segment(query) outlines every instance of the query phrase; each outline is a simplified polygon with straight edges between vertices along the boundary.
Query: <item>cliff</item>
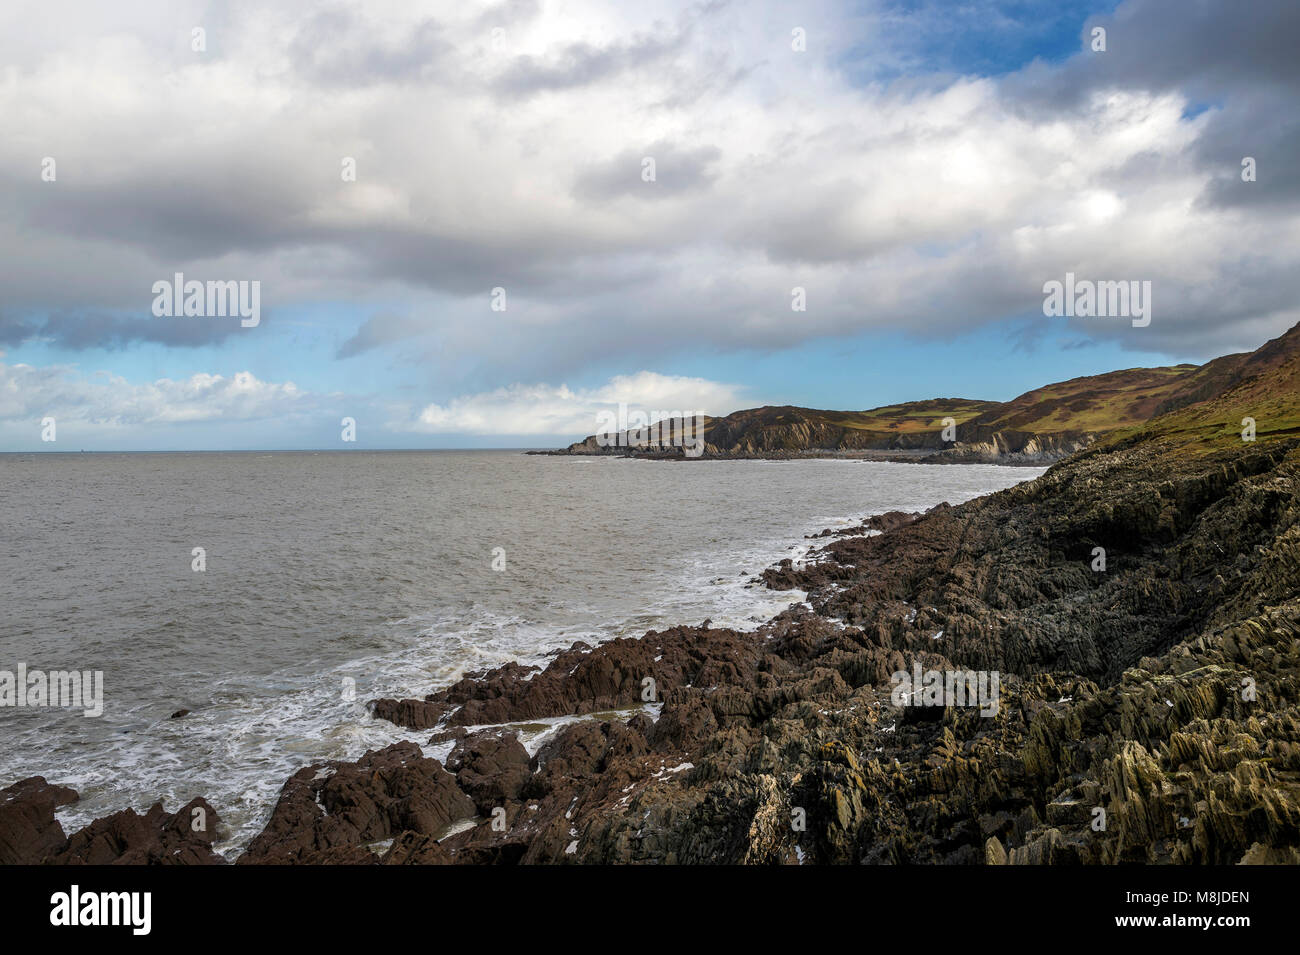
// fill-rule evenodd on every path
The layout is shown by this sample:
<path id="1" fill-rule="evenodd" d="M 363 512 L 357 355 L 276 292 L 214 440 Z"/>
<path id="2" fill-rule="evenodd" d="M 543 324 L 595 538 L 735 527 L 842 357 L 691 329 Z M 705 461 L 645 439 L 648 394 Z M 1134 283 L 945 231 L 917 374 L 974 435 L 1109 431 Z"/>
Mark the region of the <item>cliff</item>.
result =
<path id="1" fill-rule="evenodd" d="M 1245 380 L 1280 367 L 1294 354 L 1299 344 L 1294 330 L 1253 352 L 1225 356 L 1205 364 L 1123 370 L 1046 385 L 1004 403 L 950 397 L 905 403 L 863 411 L 824 411 L 791 406 L 765 407 L 704 419 L 704 456 L 711 458 L 842 456 L 941 463 L 1051 464 L 1095 443 L 1099 438 L 1141 425 L 1153 419 L 1224 394 Z M 614 437 L 593 435 L 560 451 L 543 453 L 589 455 L 602 454 L 674 459 L 684 457 L 680 448 L 647 446 L 626 432 Z M 945 435 L 945 422 L 956 426 Z"/>

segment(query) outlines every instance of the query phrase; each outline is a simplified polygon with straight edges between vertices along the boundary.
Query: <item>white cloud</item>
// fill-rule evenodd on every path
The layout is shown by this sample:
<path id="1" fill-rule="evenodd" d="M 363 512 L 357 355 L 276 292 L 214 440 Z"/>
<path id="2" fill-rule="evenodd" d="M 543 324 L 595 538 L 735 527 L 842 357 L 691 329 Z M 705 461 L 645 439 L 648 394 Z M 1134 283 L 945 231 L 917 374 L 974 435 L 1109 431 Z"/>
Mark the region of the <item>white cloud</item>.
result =
<path id="1" fill-rule="evenodd" d="M 642 4 L 485 2 L 436 6 L 337 0 L 282 8 L 237 0 L 216 9 L 202 3 L 77 4 L 52 2 L 59 16 L 16 4 L 0 10 L 0 111 L 7 123 L 0 145 L 0 298 L 9 308 L 147 308 L 151 282 L 178 269 L 197 276 L 262 280 L 268 307 L 327 298 L 379 303 L 427 323 L 450 360 L 470 354 L 499 381 L 556 379 L 607 359 L 667 352 L 684 339 L 726 347 L 776 347 L 873 328 L 943 336 L 1038 308 L 1042 283 L 1066 271 L 1155 281 L 1159 311 L 1136 347 L 1195 345 L 1204 355 L 1257 342 L 1256 323 L 1294 301 L 1300 253 L 1294 216 L 1197 204 L 1215 174 L 1198 153 L 1210 124 L 1234 103 L 1188 117 L 1189 93 L 1136 80 L 1117 90 L 1089 84 L 1078 103 L 1044 108 L 1017 92 L 1025 78 L 915 75 L 896 85 L 854 82 L 843 61 L 897 63 L 891 39 L 908 26 L 866 4 L 708 4 L 671 0 Z M 512 295 L 509 315 L 486 313 L 487 291 L 500 284 Z M 657 183 L 641 182 L 640 156 L 658 152 Z M 791 286 L 808 288 L 809 312 L 790 315 Z M 58 159 L 58 182 L 39 181 L 39 159 Z M 208 51 L 192 52 L 189 29 L 207 28 Z M 793 25 L 807 29 L 807 53 L 790 50 Z M 340 181 L 342 157 L 357 159 L 357 182 Z M 1128 46 L 1162 56 L 1161 34 Z M 1246 269 L 1252 277 L 1244 297 L 1235 278 Z M 1103 71 L 1120 50 L 1085 67 Z"/>
<path id="2" fill-rule="evenodd" d="M 654 420 L 669 413 L 723 415 L 754 404 L 738 386 L 689 377 L 664 375 L 646 370 L 627 376 L 616 376 L 598 388 L 573 390 L 564 385 L 517 384 L 487 392 L 459 397 L 445 404 L 429 404 L 411 419 L 391 422 L 388 427 L 395 431 L 415 431 L 435 434 L 452 433 L 492 435 L 587 435 L 597 432 L 600 411 L 618 412 L 620 403 L 654 416 Z"/>
<path id="3" fill-rule="evenodd" d="M 124 428 L 197 422 L 257 420 L 303 412 L 311 406 L 314 398 L 291 383 L 263 382 L 246 370 L 229 376 L 199 373 L 182 380 L 160 379 L 151 383 L 136 384 L 104 371 L 85 376 L 77 367 L 61 365 L 38 367 L 22 363 L 11 365 L 0 363 L 0 422 L 28 422 L 52 415 L 59 422 L 83 422 L 107 428 Z"/>

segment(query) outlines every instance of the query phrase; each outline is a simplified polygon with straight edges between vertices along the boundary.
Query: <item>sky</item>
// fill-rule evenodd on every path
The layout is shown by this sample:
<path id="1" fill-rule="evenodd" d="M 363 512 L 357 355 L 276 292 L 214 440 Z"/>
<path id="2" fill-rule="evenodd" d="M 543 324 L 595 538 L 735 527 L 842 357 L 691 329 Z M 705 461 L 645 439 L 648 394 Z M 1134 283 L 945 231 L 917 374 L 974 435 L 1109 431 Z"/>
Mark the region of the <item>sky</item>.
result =
<path id="1" fill-rule="evenodd" d="M 257 2 L 7 2 L 0 17 L 0 451 L 557 447 L 596 431 L 600 413 L 615 407 L 718 415 L 767 404 L 855 410 L 938 396 L 1006 400 L 1042 384 L 1121 368 L 1194 362 L 1256 347 L 1300 320 L 1300 5 L 1293 0 L 1036 0 L 608 3 L 582 0 Z M 1045 315 L 1045 285 L 1070 273 L 1086 280 L 1151 282 L 1151 318 Z M 229 315 L 206 300 L 207 283 L 238 283 L 249 309 Z M 159 299 L 178 274 L 204 291 L 191 310 Z"/>

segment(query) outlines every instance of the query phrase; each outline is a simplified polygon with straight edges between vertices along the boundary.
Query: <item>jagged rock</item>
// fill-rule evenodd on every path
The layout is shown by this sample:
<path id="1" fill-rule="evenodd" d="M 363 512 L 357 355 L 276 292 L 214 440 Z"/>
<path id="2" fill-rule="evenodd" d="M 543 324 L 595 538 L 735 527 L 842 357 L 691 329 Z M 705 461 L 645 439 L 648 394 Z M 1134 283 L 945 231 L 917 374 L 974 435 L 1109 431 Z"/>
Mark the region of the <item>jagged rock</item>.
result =
<path id="1" fill-rule="evenodd" d="M 451 865 L 454 861 L 450 852 L 442 847 L 435 837 L 406 831 L 396 838 L 381 859 L 383 865 Z"/>
<path id="2" fill-rule="evenodd" d="M 1004 865 L 1008 864 L 1008 859 L 1007 854 L 1001 842 L 995 837 L 991 836 L 986 842 L 985 847 L 985 858 L 986 864 L 993 865 Z"/>
<path id="3" fill-rule="evenodd" d="M 201 797 L 192 800 L 174 814 L 167 814 L 161 803 L 156 803 L 143 815 L 127 809 L 97 820 L 70 836 L 65 846 L 44 861 L 48 864 L 73 865 L 206 865 L 225 864 L 226 860 L 212 849 L 220 819 L 215 809 Z"/>
<path id="4" fill-rule="evenodd" d="M 460 789 L 472 798 L 480 814 L 490 815 L 493 808 L 518 800 L 520 792 L 530 776 L 530 756 L 515 733 L 500 734 L 488 732 L 466 738 L 457 744 L 447 759 L 447 768 L 456 772 L 456 779 Z"/>
<path id="5" fill-rule="evenodd" d="M 48 856 L 61 849 L 67 842 L 62 826 L 55 817 L 55 808 L 76 802 L 79 795 L 71 788 L 49 784 L 43 777 L 37 776 L 22 780 L 0 791 L 0 864 L 38 864 Z"/>
<path id="6" fill-rule="evenodd" d="M 379 751 L 370 751 L 354 763 L 331 762 L 305 767 L 288 780 L 266 827 L 237 861 L 241 864 L 322 863 L 326 862 L 371 863 L 379 860 L 366 846 L 409 832 L 432 837 L 440 833 L 454 821 L 475 815 L 475 803 L 457 787 L 454 777 L 435 759 L 424 757 L 417 744 L 402 741 Z"/>
<path id="7" fill-rule="evenodd" d="M 541 672 L 512 663 L 484 673 L 470 675 L 424 700 L 379 700 L 374 702 L 374 715 L 414 729 L 428 728 L 446 716 L 449 725 L 486 725 L 636 706 L 644 702 L 650 679 L 657 700 L 675 688 L 713 678 L 716 674 L 703 668 L 708 663 L 725 672 L 727 665 L 744 668 L 755 655 L 755 649 L 733 631 L 681 627 L 635 639 L 618 639 L 602 645 L 595 651 L 581 644 L 561 653 Z M 712 635 L 707 655 L 697 646 L 700 632 Z"/>
<path id="8" fill-rule="evenodd" d="M 155 804 L 142 816 L 130 808 L 96 820 L 67 838 L 53 811 L 58 807 L 78 801 L 78 794 L 70 788 L 48 784 L 42 777 L 32 777 L 0 791 L 0 864 L 99 865 L 224 864 L 226 860 L 212 849 L 220 819 L 215 810 L 202 798 L 196 798 L 172 815 L 167 813 L 160 802 Z"/>

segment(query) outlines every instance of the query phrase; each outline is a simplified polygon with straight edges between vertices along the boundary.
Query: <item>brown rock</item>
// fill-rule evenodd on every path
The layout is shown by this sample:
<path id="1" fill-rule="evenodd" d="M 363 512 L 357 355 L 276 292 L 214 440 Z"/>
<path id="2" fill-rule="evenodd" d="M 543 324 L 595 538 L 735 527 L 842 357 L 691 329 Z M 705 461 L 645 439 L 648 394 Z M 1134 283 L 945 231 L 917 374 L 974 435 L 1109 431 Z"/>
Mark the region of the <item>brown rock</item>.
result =
<path id="1" fill-rule="evenodd" d="M 67 841 L 61 825 L 55 817 L 55 808 L 76 802 L 79 795 L 71 788 L 49 784 L 42 776 L 25 779 L 0 791 L 0 865 L 27 864 L 39 864 L 48 856 L 63 848 Z"/>
<path id="2" fill-rule="evenodd" d="M 219 818 L 215 810 L 200 796 L 173 814 L 167 814 L 161 803 L 156 803 L 142 816 L 129 808 L 97 820 L 70 836 L 65 847 L 46 860 L 49 864 L 70 865 L 204 865 L 225 864 L 226 860 L 212 849 Z"/>
<path id="3" fill-rule="evenodd" d="M 457 787 L 455 780 L 435 759 L 424 757 L 417 744 L 403 741 L 378 751 L 368 752 L 355 763 L 332 762 L 313 765 L 297 772 L 285 785 L 266 828 L 250 844 L 239 864 L 345 862 L 378 862 L 364 847 L 408 831 L 421 835 L 436 836 L 452 822 L 475 814 L 474 802 Z"/>

